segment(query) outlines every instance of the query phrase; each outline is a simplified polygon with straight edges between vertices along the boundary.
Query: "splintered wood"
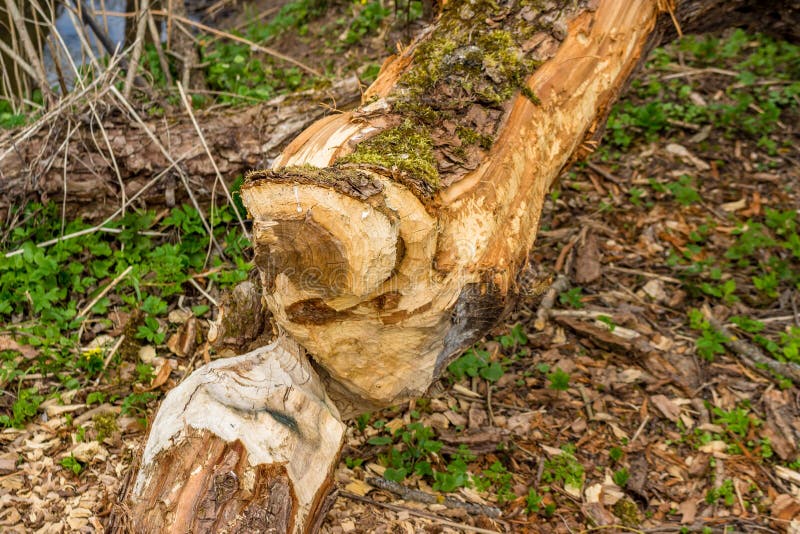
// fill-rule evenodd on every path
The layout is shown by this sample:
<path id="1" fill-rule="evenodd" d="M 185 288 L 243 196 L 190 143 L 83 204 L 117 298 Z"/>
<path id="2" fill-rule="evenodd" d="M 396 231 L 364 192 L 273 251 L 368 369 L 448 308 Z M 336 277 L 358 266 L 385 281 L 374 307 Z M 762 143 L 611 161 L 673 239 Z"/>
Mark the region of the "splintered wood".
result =
<path id="1" fill-rule="evenodd" d="M 471 171 L 444 176 L 442 161 L 454 138 L 438 133 L 429 143 L 408 128 L 402 117 L 444 116 L 441 91 L 459 91 L 448 64 L 482 54 L 486 64 L 494 48 L 512 42 L 499 30 L 475 30 L 487 44 L 484 52 L 450 47 L 438 66 L 444 81 L 432 83 L 431 95 L 416 99 L 409 77 L 421 77 L 407 57 L 426 45 L 424 40 L 387 64 L 370 95 L 378 99 L 356 111 L 326 118 L 309 128 L 284 151 L 271 170 L 251 173 L 242 189 L 243 200 L 254 220 L 254 246 L 268 305 L 278 324 L 313 355 L 332 396 L 346 416 L 421 396 L 456 354 L 480 338 L 511 303 L 516 290 L 515 276 L 533 242 L 545 193 L 595 123 L 599 121 L 640 58 L 658 13 L 653 2 L 609 2 L 601 2 L 595 10 L 553 8 L 547 15 L 556 21 L 526 46 L 543 62 L 527 80 L 522 93 L 503 104 L 487 100 L 486 91 L 475 97 L 485 112 L 479 121 L 450 128 L 479 144 L 483 131 L 496 132 L 482 161 Z M 432 179 L 426 159 L 419 157 L 420 176 L 402 160 L 418 157 L 415 148 L 435 155 L 440 173 Z M 456 20 L 462 20 L 464 5 L 425 38 L 438 43 Z M 522 9 L 494 17 L 499 28 L 514 28 Z M 520 64 L 523 48 L 500 48 Z M 380 147 L 390 153 L 381 165 Z M 419 132 L 438 129 L 419 123 Z M 432 102 L 430 114 L 418 106 Z"/>

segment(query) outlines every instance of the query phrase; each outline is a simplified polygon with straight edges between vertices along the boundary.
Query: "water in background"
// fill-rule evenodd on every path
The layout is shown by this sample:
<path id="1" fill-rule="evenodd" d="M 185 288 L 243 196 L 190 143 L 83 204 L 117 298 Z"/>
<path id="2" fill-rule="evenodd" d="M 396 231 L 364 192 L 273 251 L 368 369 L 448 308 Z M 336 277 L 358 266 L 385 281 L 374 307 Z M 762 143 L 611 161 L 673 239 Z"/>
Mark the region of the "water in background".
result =
<path id="1" fill-rule="evenodd" d="M 85 49 L 77 28 L 83 25 L 78 16 L 61 6 L 55 26 L 68 50 L 71 58 L 77 67 L 90 63 L 90 59 Z M 108 12 L 124 12 L 126 7 L 126 0 L 85 0 L 85 4 L 95 13 L 95 17 L 101 27 L 106 29 L 112 42 L 121 47 L 125 37 L 125 18 L 117 16 L 103 16 L 97 13 L 104 8 Z M 70 90 L 74 83 L 75 74 L 62 44 L 57 42 L 57 37 L 50 36 L 54 41 L 54 49 L 58 51 L 58 61 L 68 87 Z M 48 80 L 52 86 L 58 85 L 58 77 L 54 64 L 54 58 L 49 47 L 45 47 L 44 64 L 48 74 Z M 107 54 L 91 29 L 87 28 L 83 35 L 88 35 L 88 40 L 93 55 L 98 58 Z"/>

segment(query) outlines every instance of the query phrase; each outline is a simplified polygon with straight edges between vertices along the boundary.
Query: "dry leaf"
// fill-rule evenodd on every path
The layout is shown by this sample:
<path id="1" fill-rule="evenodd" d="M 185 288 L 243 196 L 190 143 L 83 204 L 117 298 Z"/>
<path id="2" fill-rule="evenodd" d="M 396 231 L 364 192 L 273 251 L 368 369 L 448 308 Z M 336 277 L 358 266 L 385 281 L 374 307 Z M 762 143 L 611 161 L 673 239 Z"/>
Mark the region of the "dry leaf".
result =
<path id="1" fill-rule="evenodd" d="M 540 412 L 532 411 L 517 414 L 512 416 L 507 419 L 506 428 L 517 435 L 527 435 L 531 428 L 531 424 Z"/>
<path id="2" fill-rule="evenodd" d="M 705 171 L 711 168 L 709 164 L 694 155 L 684 146 L 674 143 L 666 144 L 665 150 L 669 153 L 693 164 L 698 170 Z"/>
<path id="3" fill-rule="evenodd" d="M 139 359 L 144 363 L 148 364 L 152 364 L 156 357 L 157 353 L 155 347 L 150 345 L 146 345 L 141 347 L 138 353 Z"/>
<path id="4" fill-rule="evenodd" d="M 105 448 L 100 445 L 97 441 L 91 441 L 87 442 L 83 442 L 78 444 L 71 450 L 71 454 L 79 461 L 83 463 L 90 463 L 95 460 L 100 461 L 104 461 L 108 457 L 108 453 Z"/>
<path id="5" fill-rule="evenodd" d="M 747 205 L 747 201 L 746 197 L 742 197 L 742 198 L 736 201 L 720 204 L 723 211 L 730 212 L 735 212 L 745 208 Z"/>
<path id="6" fill-rule="evenodd" d="M 770 511 L 773 517 L 782 521 L 789 521 L 800 515 L 800 501 L 788 494 L 781 494 L 776 497 Z"/>
<path id="7" fill-rule="evenodd" d="M 581 507 L 584 514 L 588 516 L 593 522 L 593 523 L 599 527 L 608 526 L 617 523 L 618 519 L 599 502 L 588 502 Z"/>
<path id="8" fill-rule="evenodd" d="M 690 498 L 683 502 L 678 506 L 678 510 L 682 515 L 681 524 L 690 524 L 694 522 L 696 517 L 697 511 L 697 504 L 695 499 Z"/>
<path id="9" fill-rule="evenodd" d="M 174 354 L 181 357 L 185 357 L 193 353 L 195 349 L 197 340 L 197 319 L 194 317 L 189 317 L 179 328 L 177 332 L 170 337 L 167 343 L 169 350 Z"/>
<path id="10" fill-rule="evenodd" d="M 651 403 L 657 407 L 667 419 L 673 422 L 678 422 L 681 410 L 679 405 L 662 394 L 650 396 Z"/>
<path id="11" fill-rule="evenodd" d="M 14 351 L 20 353 L 25 358 L 29 360 L 38 357 L 38 351 L 30 346 L 20 344 L 13 338 L 7 335 L 0 335 L 0 351 Z"/>
<path id="12" fill-rule="evenodd" d="M 664 285 L 662 281 L 658 279 L 651 279 L 642 287 L 642 291 L 648 296 L 657 302 L 664 302 L 669 299 L 664 289 Z"/>
<path id="13" fill-rule="evenodd" d="M 602 491 L 602 484 L 596 483 L 587 487 L 584 492 L 585 498 L 586 503 L 599 503 Z"/>
<path id="14" fill-rule="evenodd" d="M 160 387 L 167 382 L 172 370 L 176 367 L 176 363 L 172 360 L 165 360 L 159 368 L 159 369 L 150 386 L 145 391 L 151 391 L 156 389 Z"/>
<path id="15" fill-rule="evenodd" d="M 723 456 L 728 447 L 727 443 L 721 440 L 713 440 L 704 445 L 702 445 L 697 449 L 701 452 L 714 455 L 715 456 Z"/>
<path id="16" fill-rule="evenodd" d="M 602 272 L 600 260 L 600 255 L 595 234 L 590 232 L 585 239 L 577 248 L 577 254 L 575 268 L 575 281 L 579 284 L 587 284 L 595 281 L 601 276 Z"/>

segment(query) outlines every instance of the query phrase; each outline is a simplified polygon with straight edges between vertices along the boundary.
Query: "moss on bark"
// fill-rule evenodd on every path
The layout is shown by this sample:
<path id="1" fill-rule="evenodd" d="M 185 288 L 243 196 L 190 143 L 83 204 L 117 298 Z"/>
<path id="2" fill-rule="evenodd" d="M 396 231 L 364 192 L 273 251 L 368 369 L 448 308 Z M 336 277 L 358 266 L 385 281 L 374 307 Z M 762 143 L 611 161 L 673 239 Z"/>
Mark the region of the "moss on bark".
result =
<path id="1" fill-rule="evenodd" d="M 404 173 L 426 182 L 429 186 L 436 187 L 439 182 L 439 176 L 433 150 L 432 140 L 426 128 L 413 124 L 410 120 L 406 120 L 400 125 L 389 129 L 359 144 L 353 153 L 340 159 L 340 163 L 358 163 L 381 166 L 393 171 Z"/>
<path id="2" fill-rule="evenodd" d="M 550 0 L 455 0 L 447 3 L 433 33 L 415 49 L 412 66 L 400 78 L 388 101 L 396 118 L 389 124 L 400 124 L 360 143 L 352 154 L 343 158 L 342 162 L 380 166 L 421 186 L 415 189 L 432 192 L 455 181 L 474 168 L 492 147 L 505 113 L 510 109 L 507 104 L 519 93 L 538 105 L 538 98 L 525 83 L 539 65 L 534 47 L 526 42 L 535 34 L 543 32 L 560 41 L 569 13 L 580 6 L 573 2 Z"/>

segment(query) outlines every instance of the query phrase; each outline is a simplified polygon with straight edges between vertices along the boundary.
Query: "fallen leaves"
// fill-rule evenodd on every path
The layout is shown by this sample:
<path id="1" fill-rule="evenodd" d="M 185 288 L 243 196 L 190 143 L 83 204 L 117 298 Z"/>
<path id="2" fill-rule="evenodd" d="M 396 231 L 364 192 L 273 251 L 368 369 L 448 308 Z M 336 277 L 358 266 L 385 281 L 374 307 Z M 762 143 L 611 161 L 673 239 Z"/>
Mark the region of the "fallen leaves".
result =
<path id="1" fill-rule="evenodd" d="M 18 353 L 28 360 L 38 357 L 39 352 L 35 348 L 29 345 L 24 345 L 19 343 L 12 337 L 8 335 L 0 335 L 0 352 L 5 351 L 13 351 Z"/>

